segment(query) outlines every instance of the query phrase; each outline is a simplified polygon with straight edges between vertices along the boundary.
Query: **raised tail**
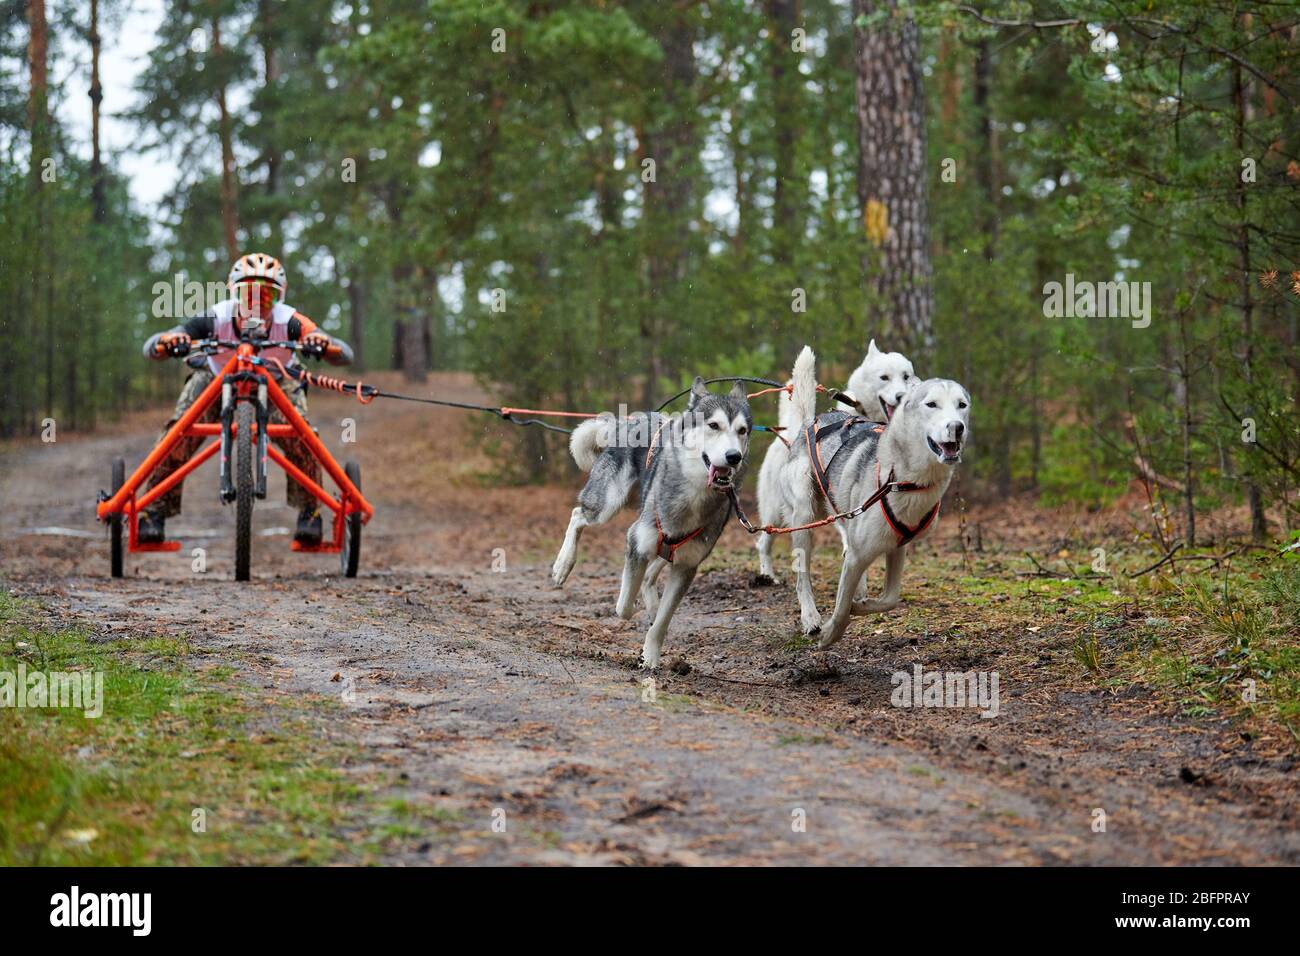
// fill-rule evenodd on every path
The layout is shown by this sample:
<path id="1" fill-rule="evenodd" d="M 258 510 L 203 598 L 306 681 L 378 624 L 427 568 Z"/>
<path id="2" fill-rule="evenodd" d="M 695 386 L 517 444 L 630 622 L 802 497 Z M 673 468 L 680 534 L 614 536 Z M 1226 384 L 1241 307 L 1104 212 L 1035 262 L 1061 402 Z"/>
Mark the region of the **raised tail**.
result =
<path id="1" fill-rule="evenodd" d="M 815 355 L 809 346 L 805 346 L 797 357 L 792 374 L 793 386 L 790 403 L 792 407 L 791 418 L 797 426 L 803 426 L 812 422 L 816 414 L 816 364 Z"/>
<path id="2" fill-rule="evenodd" d="M 600 453 L 610 442 L 610 432 L 615 423 L 608 414 L 586 420 L 576 427 L 570 438 L 570 452 L 577 466 L 584 472 L 590 471 Z"/>
<path id="3" fill-rule="evenodd" d="M 793 382 L 786 382 L 787 390 L 780 392 L 777 400 L 778 404 L 778 423 L 782 430 L 782 434 L 789 440 L 790 433 L 799 429 L 802 424 L 796 411 L 789 389 Z"/>

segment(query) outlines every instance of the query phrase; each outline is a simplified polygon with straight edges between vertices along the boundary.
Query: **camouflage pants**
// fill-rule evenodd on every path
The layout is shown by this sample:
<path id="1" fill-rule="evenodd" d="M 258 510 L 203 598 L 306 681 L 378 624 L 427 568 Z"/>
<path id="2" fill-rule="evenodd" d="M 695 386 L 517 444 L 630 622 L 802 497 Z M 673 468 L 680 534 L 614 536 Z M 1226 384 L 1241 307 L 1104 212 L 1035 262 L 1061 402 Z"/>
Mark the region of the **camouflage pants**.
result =
<path id="1" fill-rule="evenodd" d="M 163 437 L 197 400 L 215 377 L 209 369 L 198 369 L 189 375 L 180 394 L 172 417 L 163 428 Z M 195 454 L 206 439 L 202 436 L 181 438 L 167 457 L 155 470 L 146 487 L 151 488 L 166 478 Z M 287 459 L 318 483 L 321 479 L 319 463 L 302 440 L 295 438 L 285 439 L 273 438 L 273 442 L 284 452 Z M 183 482 L 180 482 L 147 509 L 154 514 L 171 517 L 181 512 Z M 286 498 L 289 505 L 299 509 L 316 502 L 315 497 L 293 479 L 287 479 Z M 300 390 L 290 381 L 283 387 L 294 408 L 305 417 L 307 412 L 306 390 Z M 213 402 L 199 418 L 199 422 L 220 422 L 220 402 Z M 286 423 L 285 418 L 277 407 L 272 405 L 269 420 L 274 423 Z"/>

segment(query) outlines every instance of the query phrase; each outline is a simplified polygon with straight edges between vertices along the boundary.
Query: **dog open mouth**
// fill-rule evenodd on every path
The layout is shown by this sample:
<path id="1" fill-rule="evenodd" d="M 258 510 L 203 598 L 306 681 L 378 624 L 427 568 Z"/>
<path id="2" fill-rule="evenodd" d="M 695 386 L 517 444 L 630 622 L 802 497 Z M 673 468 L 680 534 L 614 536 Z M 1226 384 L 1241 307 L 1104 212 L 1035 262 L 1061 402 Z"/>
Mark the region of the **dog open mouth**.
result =
<path id="1" fill-rule="evenodd" d="M 714 465 L 709 459 L 707 455 L 703 455 L 703 460 L 708 469 L 708 487 L 717 489 L 725 490 L 732 487 L 734 471 L 731 467 Z"/>
<path id="2" fill-rule="evenodd" d="M 896 404 L 892 405 L 886 402 L 884 398 L 880 396 L 879 401 L 886 419 L 887 423 L 892 420 L 892 416 L 897 408 Z"/>
<path id="3" fill-rule="evenodd" d="M 948 464 L 960 463 L 961 459 L 962 442 L 955 441 L 936 442 L 927 436 L 927 441 L 931 450 L 941 463 Z"/>

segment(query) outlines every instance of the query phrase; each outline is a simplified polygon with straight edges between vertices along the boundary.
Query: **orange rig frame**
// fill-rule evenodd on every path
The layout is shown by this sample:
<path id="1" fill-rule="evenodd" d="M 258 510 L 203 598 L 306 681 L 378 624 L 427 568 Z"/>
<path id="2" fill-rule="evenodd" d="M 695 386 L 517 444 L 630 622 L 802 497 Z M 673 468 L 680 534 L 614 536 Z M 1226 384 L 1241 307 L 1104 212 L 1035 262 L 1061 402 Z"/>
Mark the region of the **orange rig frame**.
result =
<path id="1" fill-rule="evenodd" d="M 128 550 L 132 552 L 178 551 L 181 542 L 141 543 L 138 538 L 138 515 L 219 451 L 221 424 L 197 421 L 211 405 L 220 401 L 225 376 L 238 372 L 253 373 L 265 381 L 268 397 L 289 424 L 268 424 L 268 438 L 296 437 L 302 439 L 341 491 L 337 499 L 285 457 L 275 445 L 267 444 L 267 456 L 334 513 L 332 539 L 309 547 L 293 540 L 292 551 L 341 552 L 347 515 L 360 512 L 363 525 L 373 516 L 373 507 L 349 478 L 303 416 L 294 407 L 266 366 L 255 359 L 252 348 L 243 344 L 214 379 L 114 494 L 97 505 L 97 518 L 103 522 L 120 513 L 128 522 Z M 167 478 L 140 494 L 145 483 L 183 437 L 214 437 Z M 240 440 L 237 423 L 231 423 L 232 441 Z M 248 440 L 256 441 L 256 424 Z"/>

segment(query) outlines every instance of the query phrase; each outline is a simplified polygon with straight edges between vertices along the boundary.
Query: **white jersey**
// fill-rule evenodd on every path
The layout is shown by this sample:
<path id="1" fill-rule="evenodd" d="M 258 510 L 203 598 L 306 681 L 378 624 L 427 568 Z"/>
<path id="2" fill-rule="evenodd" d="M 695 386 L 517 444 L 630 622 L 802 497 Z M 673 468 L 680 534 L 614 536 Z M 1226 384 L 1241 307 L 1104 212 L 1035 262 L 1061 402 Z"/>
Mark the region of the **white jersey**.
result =
<path id="1" fill-rule="evenodd" d="M 238 303 L 234 300 L 228 300 L 217 304 L 212 310 L 214 317 L 214 338 L 220 341 L 238 341 L 238 334 L 234 327 L 233 316 Z M 270 341 L 287 341 L 289 337 L 289 322 L 296 314 L 296 310 L 287 304 L 277 303 L 273 306 L 270 328 L 266 338 Z M 295 362 L 296 352 L 283 348 L 261 349 L 258 356 L 267 361 L 273 374 L 279 377 L 279 371 L 270 359 L 277 358 L 287 366 Z M 218 375 L 235 352 L 232 348 L 222 348 L 215 354 L 208 357 L 209 370 Z"/>

